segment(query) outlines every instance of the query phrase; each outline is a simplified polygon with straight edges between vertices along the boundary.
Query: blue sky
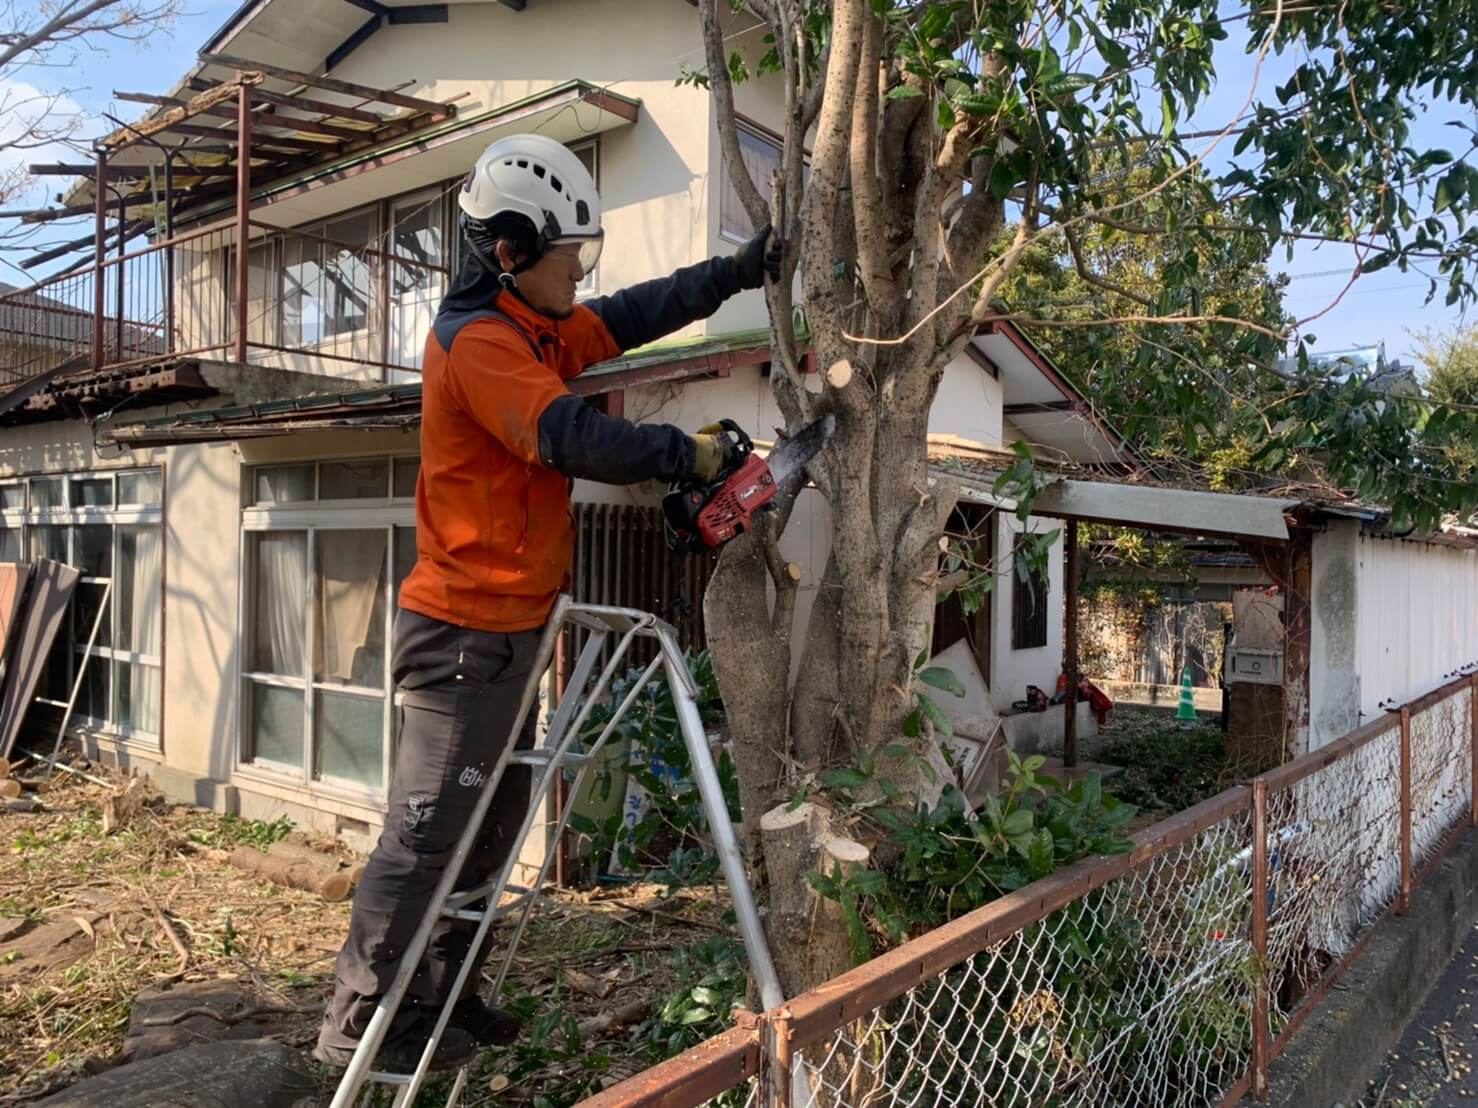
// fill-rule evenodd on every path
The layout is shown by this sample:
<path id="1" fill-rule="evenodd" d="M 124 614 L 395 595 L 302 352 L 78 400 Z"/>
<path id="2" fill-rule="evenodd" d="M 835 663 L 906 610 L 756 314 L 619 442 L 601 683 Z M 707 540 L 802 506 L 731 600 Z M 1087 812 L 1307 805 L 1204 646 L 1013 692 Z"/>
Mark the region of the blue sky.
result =
<path id="1" fill-rule="evenodd" d="M 1270 260 L 1271 269 L 1291 276 L 1284 303 L 1292 316 L 1302 320 L 1336 304 L 1305 329 L 1317 337 L 1316 350 L 1328 351 L 1385 342 L 1389 357 L 1408 356 L 1416 349 L 1410 333 L 1426 328 L 1446 328 L 1478 321 L 1478 311 L 1470 310 L 1465 320 L 1457 309 L 1443 306 L 1446 289 L 1440 283 L 1436 299 L 1426 304 L 1428 282 L 1416 272 L 1403 273 L 1392 267 L 1359 279 L 1341 298 L 1357 260 L 1347 245 L 1296 243 L 1291 260 L 1281 247 Z M 1191 132 L 1224 128 L 1242 107 L 1254 86 L 1255 57 L 1245 53 L 1245 39 L 1238 37 L 1241 25 L 1231 25 L 1232 38 L 1217 45 L 1218 85 L 1182 129 Z M 1444 124 L 1455 117 L 1454 109 L 1444 106 L 1439 110 L 1425 112 L 1412 128 L 1412 144 L 1417 147 L 1440 147 L 1455 151 L 1462 149 L 1464 136 Z M 1286 81 L 1299 62 L 1295 57 L 1269 55 L 1256 79 L 1257 98 L 1272 100 L 1272 89 Z M 1214 169 L 1224 168 L 1235 137 L 1219 143 L 1207 163 Z M 1193 151 L 1210 143 L 1192 144 Z"/>
<path id="2" fill-rule="evenodd" d="M 77 72 L 38 72 L 21 76 L 44 88 L 68 87 L 83 110 L 92 114 L 106 109 L 133 119 L 141 109 L 137 104 L 112 104 L 113 89 L 163 93 L 188 69 L 200 44 L 234 12 L 240 0 L 196 0 L 170 31 L 157 33 L 142 45 L 116 44 L 105 54 L 87 54 Z M 1449 327 L 1464 321 L 1456 309 L 1443 307 L 1441 297 L 1425 305 L 1426 283 L 1420 276 L 1390 268 L 1357 281 L 1334 308 L 1307 329 L 1317 336 L 1317 348 L 1324 351 L 1385 341 L 1389 355 L 1402 356 L 1414 349 L 1409 332 L 1426 327 Z M 1304 318 L 1329 306 L 1338 295 L 1355 263 L 1352 252 L 1344 246 L 1300 243 L 1289 260 L 1281 250 L 1272 261 L 1273 270 L 1291 275 L 1285 305 L 1294 316 Z M 1185 126 L 1192 131 L 1220 128 L 1240 109 L 1252 87 L 1254 63 L 1235 36 L 1219 47 L 1217 88 Z M 1445 109 L 1425 115 L 1416 127 L 1415 142 L 1451 148 L 1458 136 L 1443 124 L 1452 115 Z M 1268 96 L 1297 64 L 1293 58 L 1270 56 L 1257 83 L 1259 96 Z M 1224 164 L 1232 143 L 1229 138 L 1208 159 L 1214 168 Z M 3 265 L 0 280 L 22 283 L 14 268 Z M 88 138 L 107 129 L 96 125 L 86 132 Z M 1478 320 L 1471 310 L 1467 322 Z M 54 192 L 58 181 L 48 182 Z"/>

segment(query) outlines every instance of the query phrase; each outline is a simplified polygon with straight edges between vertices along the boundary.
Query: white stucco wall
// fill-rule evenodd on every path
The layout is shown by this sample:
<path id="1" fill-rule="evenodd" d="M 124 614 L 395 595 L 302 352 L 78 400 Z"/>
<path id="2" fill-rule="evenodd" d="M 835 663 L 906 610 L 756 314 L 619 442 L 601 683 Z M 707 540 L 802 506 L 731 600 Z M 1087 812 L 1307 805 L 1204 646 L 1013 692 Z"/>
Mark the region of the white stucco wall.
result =
<path id="1" fill-rule="evenodd" d="M 1052 545 L 1048 558 L 1048 609 L 1046 643 L 1043 647 L 1015 651 L 1011 644 L 1013 601 L 1012 576 L 1014 569 L 1010 555 L 1016 536 L 1026 530 L 1035 535 L 1061 529 L 1060 521 L 1032 517 L 1025 528 L 1011 513 L 996 512 L 996 563 L 1000 570 L 993 585 L 991 642 L 992 662 L 989 679 L 993 701 L 998 711 L 1008 711 L 1012 701 L 1024 699 L 1027 684 L 1036 684 L 1050 697 L 1055 691 L 1055 682 L 1061 671 L 1062 645 L 1063 559 L 1060 535 Z"/>
<path id="2" fill-rule="evenodd" d="M 1360 706 L 1364 719 L 1374 718 L 1382 701 L 1404 702 L 1437 687 L 1455 669 L 1478 661 L 1478 552 L 1413 541 L 1361 535 L 1358 541 L 1358 597 Z"/>
<path id="3" fill-rule="evenodd" d="M 931 432 L 952 434 L 989 446 L 998 447 L 1003 445 L 1003 404 L 1001 383 L 968 358 L 961 356 L 946 365 L 930 414 L 929 428 Z"/>
<path id="4" fill-rule="evenodd" d="M 384 27 L 334 70 L 335 77 L 389 88 L 411 80 L 410 93 L 438 100 L 457 98 L 459 115 L 463 118 L 538 94 L 574 78 L 641 102 L 638 121 L 600 135 L 599 170 L 606 243 L 598 274 L 599 291 L 609 292 L 710 256 L 714 244 L 709 209 L 711 97 L 703 90 L 675 84 L 685 65 L 702 68 L 697 9 L 665 0 L 630 0 L 598 12 L 580 0 L 542 0 L 517 13 L 500 4 L 452 4 L 448 23 Z M 691 334 L 732 328 L 732 320 L 690 327 Z M 355 191 L 372 190 L 375 174 L 371 171 Z M 582 108 L 572 107 L 577 126 Z"/>

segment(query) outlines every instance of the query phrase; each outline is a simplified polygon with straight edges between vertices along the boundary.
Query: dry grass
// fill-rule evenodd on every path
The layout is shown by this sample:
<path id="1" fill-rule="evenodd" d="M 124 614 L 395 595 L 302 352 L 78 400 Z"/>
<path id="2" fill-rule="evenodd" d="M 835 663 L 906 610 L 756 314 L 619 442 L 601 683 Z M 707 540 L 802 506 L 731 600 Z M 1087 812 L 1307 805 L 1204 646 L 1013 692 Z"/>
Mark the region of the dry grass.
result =
<path id="1" fill-rule="evenodd" d="M 276 887 L 220 862 L 215 848 L 268 838 L 284 830 L 152 800 L 118 832 L 104 836 L 99 812 L 109 790 L 71 778 L 58 778 L 42 797 L 47 810 L 32 814 L 0 813 L 0 917 L 27 919 L 30 937 L 49 925 L 69 936 L 53 957 L 22 949 L 26 934 L 0 947 L 0 1102 L 24 1102 L 107 1066 L 122 1044 L 133 996 L 142 989 L 171 981 L 234 979 L 249 983 L 270 1002 L 304 1011 L 282 1015 L 274 1037 L 293 1047 L 310 1048 L 332 981 L 333 960 L 347 927 L 349 905 L 326 903 L 314 894 Z M 567 893 L 541 900 L 505 991 L 536 1017 L 554 1014 L 583 1020 L 638 1001 L 660 1002 L 672 985 L 671 950 L 717 931 L 721 905 L 691 892 L 664 901 L 656 886 L 635 886 L 605 893 Z M 508 1051 L 492 1054 L 474 1077 L 466 1104 L 515 1104 L 550 1094 L 552 1103 L 568 1103 L 558 1092 L 584 1075 L 579 1057 L 567 1058 L 556 1033 L 543 1053 L 520 1055 L 543 1066 L 494 1098 L 487 1083 L 510 1061 Z M 630 1027 L 606 1033 L 598 1048 L 611 1056 L 610 1074 L 624 1076 L 646 1065 L 641 1057 L 622 1058 Z M 442 1103 L 429 1094 L 420 1103 Z"/>

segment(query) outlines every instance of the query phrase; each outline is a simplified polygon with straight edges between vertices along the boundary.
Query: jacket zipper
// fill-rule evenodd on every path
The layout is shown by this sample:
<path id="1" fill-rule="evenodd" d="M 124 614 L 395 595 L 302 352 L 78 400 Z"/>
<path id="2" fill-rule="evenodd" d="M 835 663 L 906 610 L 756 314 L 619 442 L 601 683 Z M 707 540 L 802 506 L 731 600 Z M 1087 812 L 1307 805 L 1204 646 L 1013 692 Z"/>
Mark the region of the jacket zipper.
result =
<path id="1" fill-rule="evenodd" d="M 533 465 L 526 465 L 522 502 L 522 520 L 521 533 L 514 552 L 520 554 L 525 551 L 529 536 L 530 505 Z"/>

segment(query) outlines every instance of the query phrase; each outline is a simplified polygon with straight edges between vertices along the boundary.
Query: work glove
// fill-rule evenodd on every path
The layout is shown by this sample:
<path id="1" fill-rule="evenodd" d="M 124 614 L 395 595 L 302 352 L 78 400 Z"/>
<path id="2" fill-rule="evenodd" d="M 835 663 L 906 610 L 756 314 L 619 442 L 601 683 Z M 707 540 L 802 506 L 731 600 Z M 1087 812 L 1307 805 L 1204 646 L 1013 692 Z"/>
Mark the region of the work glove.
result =
<path id="1" fill-rule="evenodd" d="M 737 251 L 734 257 L 740 280 L 740 289 L 757 289 L 763 286 L 766 274 L 775 282 L 780 279 L 781 273 L 783 242 L 779 237 L 773 235 L 771 226 L 767 223 Z"/>
<path id="2" fill-rule="evenodd" d="M 688 436 L 694 447 L 691 475 L 706 483 L 714 481 L 733 460 L 734 450 L 733 443 L 720 424 L 714 423 L 701 428 L 696 434 Z"/>

